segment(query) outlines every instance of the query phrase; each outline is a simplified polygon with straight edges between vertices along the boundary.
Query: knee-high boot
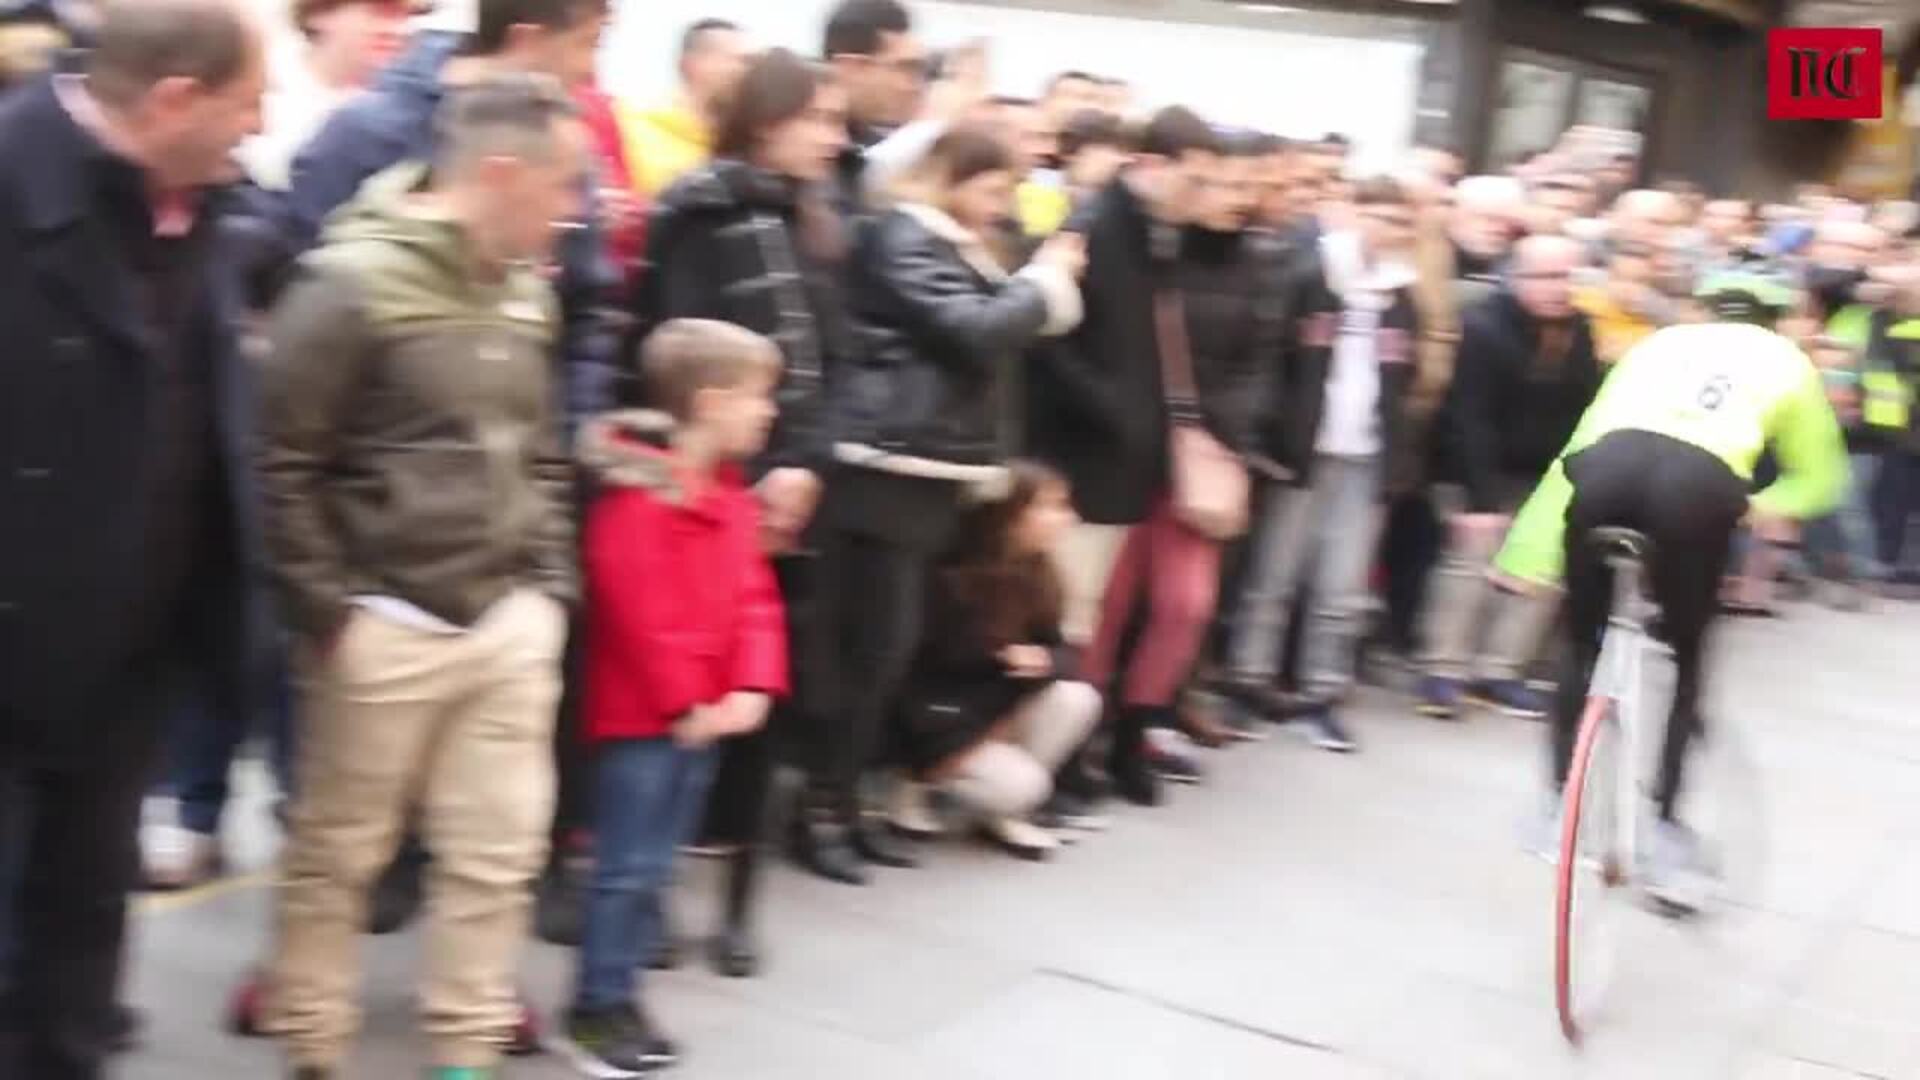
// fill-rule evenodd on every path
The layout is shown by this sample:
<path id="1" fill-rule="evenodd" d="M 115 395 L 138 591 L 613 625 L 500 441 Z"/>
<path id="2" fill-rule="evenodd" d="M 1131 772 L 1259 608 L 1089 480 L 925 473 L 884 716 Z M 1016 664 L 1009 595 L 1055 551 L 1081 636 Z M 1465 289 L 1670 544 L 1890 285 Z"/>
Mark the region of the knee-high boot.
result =
<path id="1" fill-rule="evenodd" d="M 757 975 L 763 962 L 755 929 L 754 911 L 757 899 L 763 856 L 761 845 L 757 841 L 743 844 L 729 856 L 725 872 L 722 924 L 712 943 L 712 963 L 719 974 L 732 978 L 745 978 Z"/>
<path id="2" fill-rule="evenodd" d="M 1115 716 L 1109 767 L 1116 790 L 1129 801 L 1142 806 L 1157 806 L 1163 799 L 1160 779 L 1147 757 L 1146 734 L 1149 727 L 1165 721 L 1169 709 L 1153 706 L 1123 706 Z"/>

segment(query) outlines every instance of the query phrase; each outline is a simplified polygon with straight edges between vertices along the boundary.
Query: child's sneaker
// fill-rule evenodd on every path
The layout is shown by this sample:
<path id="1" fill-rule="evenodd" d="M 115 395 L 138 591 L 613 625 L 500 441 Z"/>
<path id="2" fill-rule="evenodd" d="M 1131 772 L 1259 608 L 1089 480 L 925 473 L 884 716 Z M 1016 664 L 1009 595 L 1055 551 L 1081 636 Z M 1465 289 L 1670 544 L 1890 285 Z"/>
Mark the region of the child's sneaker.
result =
<path id="1" fill-rule="evenodd" d="M 616 1007 L 605 1009 L 571 1011 L 567 1017 L 561 1051 L 582 1075 L 600 1080 L 631 1080 L 669 1066 L 677 1060 L 677 1052 L 671 1043 L 655 1035 L 642 1015 L 631 1008 Z"/>

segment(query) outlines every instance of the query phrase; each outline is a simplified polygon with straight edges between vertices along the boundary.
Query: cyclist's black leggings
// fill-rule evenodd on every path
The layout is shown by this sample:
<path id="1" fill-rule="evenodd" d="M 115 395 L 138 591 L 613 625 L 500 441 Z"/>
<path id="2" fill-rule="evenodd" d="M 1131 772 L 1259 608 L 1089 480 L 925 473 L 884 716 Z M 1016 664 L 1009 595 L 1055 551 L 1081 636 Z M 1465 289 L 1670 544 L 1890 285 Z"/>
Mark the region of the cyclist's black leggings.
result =
<path id="1" fill-rule="evenodd" d="M 1747 484 L 1717 457 L 1692 445 L 1647 431 L 1622 430 L 1609 434 L 1566 461 L 1574 492 L 1567 519 L 1567 620 L 1572 643 L 1554 711 L 1552 749 L 1556 787 L 1565 783 L 1584 699 L 1595 666 L 1612 601 L 1612 575 L 1604 556 L 1586 536 L 1595 527 L 1626 527 L 1647 535 L 1654 545 L 1647 572 L 1652 595 L 1661 608 L 1662 635 L 1675 652 L 1676 682 L 1655 795 L 1662 817 L 1670 820 L 1681 788 L 1685 754 L 1691 737 L 1705 729 L 1699 710 L 1706 631 L 1718 608 L 1720 584 L 1729 558 L 1732 539 L 1747 506 Z"/>

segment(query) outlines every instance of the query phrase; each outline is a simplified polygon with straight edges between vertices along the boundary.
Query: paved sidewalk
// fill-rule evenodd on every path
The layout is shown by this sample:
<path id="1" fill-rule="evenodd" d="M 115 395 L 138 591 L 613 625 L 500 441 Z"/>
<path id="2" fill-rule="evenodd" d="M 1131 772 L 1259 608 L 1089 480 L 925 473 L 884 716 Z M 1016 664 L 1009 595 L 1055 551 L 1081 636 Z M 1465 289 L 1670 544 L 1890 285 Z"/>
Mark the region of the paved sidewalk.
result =
<path id="1" fill-rule="evenodd" d="M 1781 621 L 1727 623 L 1713 714 L 1746 730 L 1762 781 L 1768 853 L 1761 908 L 1691 928 L 1638 917 L 1606 1021 L 1580 1053 L 1560 1042 L 1550 1001 L 1550 871 L 1517 851 L 1517 824 L 1538 799 L 1545 754 L 1540 726 L 1487 715 L 1457 726 L 1417 719 L 1400 699 L 1372 691 L 1355 714 L 1365 752 L 1345 759 L 1285 737 L 1212 755 L 1209 785 L 1173 791 L 1170 807 L 1121 813 L 1113 831 L 1033 867 L 956 840 L 917 871 L 886 872 L 868 889 L 843 888 L 782 871 L 766 904 L 771 967 L 763 979 L 732 983 L 693 969 L 656 978 L 652 1005 L 686 1050 L 685 1080 L 1080 1080 L 1340 1080 L 1603 1077 L 1637 1080 L 1835 1080 L 1846 1077 L 1920 1078 L 1920 664 L 1920 608 L 1909 606 L 1856 616 L 1804 607 Z M 153 1015 L 148 1047 L 122 1065 L 130 1080 L 218 1080 L 276 1076 L 271 1047 L 230 1039 L 216 1030 L 226 991 L 262 943 L 266 895 L 245 883 L 147 911 L 139 929 L 132 996 Z M 419 1066 L 406 979 L 418 946 L 401 937 L 369 947 L 368 1029 L 353 1077 L 402 1080 Z M 527 984 L 542 1007 L 559 1006 L 570 957 L 541 945 L 527 962 Z M 684 929 L 706 926 L 714 898 L 710 867 L 694 865 L 681 892 Z M 570 1075 L 551 1057 L 509 1066 L 507 1077 L 533 1080 Z M 249 821 L 238 839 L 262 861 L 264 825 Z"/>

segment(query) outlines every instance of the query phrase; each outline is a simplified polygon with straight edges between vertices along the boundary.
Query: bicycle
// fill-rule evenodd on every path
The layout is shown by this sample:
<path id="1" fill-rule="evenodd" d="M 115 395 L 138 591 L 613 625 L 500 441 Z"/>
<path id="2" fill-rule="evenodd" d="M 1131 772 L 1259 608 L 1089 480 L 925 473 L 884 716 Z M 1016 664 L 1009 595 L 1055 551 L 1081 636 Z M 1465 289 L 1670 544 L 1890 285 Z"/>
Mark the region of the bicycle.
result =
<path id="1" fill-rule="evenodd" d="M 1642 730 L 1652 711 L 1643 700 L 1648 653 L 1668 654 L 1651 629 L 1658 609 L 1641 588 L 1652 549 L 1647 537 L 1630 529 L 1606 528 L 1592 530 L 1586 541 L 1605 549 L 1613 577 L 1613 599 L 1600 654 L 1594 669 L 1562 798 L 1555 911 L 1555 997 L 1562 1033 L 1569 1043 L 1580 1044 L 1587 1020 L 1603 998 L 1616 963 L 1617 940 L 1612 918 L 1619 900 L 1636 884 L 1640 838 L 1652 802 L 1643 794 Z M 1689 808 L 1713 821 L 1720 857 L 1706 859 L 1711 879 L 1696 903 L 1680 906 L 1647 894 L 1661 913 L 1674 916 L 1704 911 L 1709 901 L 1733 901 L 1735 881 L 1751 881 L 1749 871 L 1758 861 L 1759 813 L 1753 773 L 1732 734 L 1722 726 L 1695 741 L 1707 749 L 1706 785 L 1696 784 Z"/>

